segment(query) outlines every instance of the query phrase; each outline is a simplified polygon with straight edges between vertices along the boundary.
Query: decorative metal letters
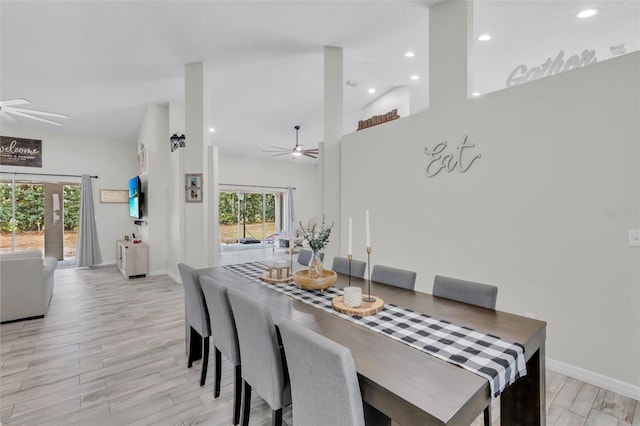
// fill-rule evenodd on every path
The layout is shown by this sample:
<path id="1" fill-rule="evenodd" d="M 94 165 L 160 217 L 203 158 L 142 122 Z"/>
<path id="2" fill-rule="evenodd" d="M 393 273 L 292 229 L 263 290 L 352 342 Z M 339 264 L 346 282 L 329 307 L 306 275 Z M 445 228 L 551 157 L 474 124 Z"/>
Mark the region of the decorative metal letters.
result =
<path id="1" fill-rule="evenodd" d="M 438 144 L 430 151 L 428 147 L 425 147 L 424 152 L 429 158 L 425 171 L 426 177 L 434 177 L 443 170 L 450 172 L 457 170 L 462 173 L 467 171 L 477 159 L 481 158 L 480 154 L 474 155 L 470 161 L 466 162 L 465 155 L 465 149 L 475 148 L 475 144 L 471 144 L 467 143 L 467 136 L 464 136 L 461 145 L 455 149 L 459 152 L 457 154 L 449 153 L 442 155 L 448 144 L 444 141 Z"/>

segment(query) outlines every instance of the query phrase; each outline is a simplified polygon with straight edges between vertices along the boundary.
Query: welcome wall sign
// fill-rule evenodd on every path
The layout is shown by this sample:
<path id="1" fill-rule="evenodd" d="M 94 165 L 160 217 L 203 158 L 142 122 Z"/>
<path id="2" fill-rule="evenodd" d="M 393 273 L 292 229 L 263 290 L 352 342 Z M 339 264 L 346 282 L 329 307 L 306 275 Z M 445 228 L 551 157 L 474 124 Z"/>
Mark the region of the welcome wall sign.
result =
<path id="1" fill-rule="evenodd" d="M 42 140 L 17 138 L 5 136 L 0 136 L 0 165 L 4 165 L 30 167 L 42 167 Z"/>
<path id="2" fill-rule="evenodd" d="M 426 177 L 434 177 L 444 170 L 449 173 L 457 170 L 461 173 L 465 173 L 476 161 L 481 158 L 481 154 L 474 154 L 469 151 L 475 148 L 475 144 L 468 143 L 468 137 L 465 135 L 459 146 L 455 148 L 455 152 L 446 152 L 447 142 L 445 141 L 438 144 L 431 150 L 426 146 L 424 152 L 428 157 L 428 161 L 425 170 Z"/>

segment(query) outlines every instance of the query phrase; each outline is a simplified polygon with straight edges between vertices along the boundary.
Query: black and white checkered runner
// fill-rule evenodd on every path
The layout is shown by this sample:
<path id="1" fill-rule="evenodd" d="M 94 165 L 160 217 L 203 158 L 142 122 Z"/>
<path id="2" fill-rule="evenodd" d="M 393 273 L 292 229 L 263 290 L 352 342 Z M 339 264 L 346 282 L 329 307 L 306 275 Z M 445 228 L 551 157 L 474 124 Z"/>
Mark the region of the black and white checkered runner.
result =
<path id="1" fill-rule="evenodd" d="M 498 337 L 486 334 L 420 313 L 387 303 L 382 311 L 373 316 L 361 317 L 354 317 L 337 312 L 332 307 L 331 302 L 334 297 L 342 295 L 342 291 L 331 287 L 322 292 L 299 289 L 295 284 L 270 284 L 260 280 L 259 276 L 267 269 L 268 265 L 258 262 L 223 266 L 228 270 L 294 298 L 313 305 L 408 345 L 466 369 L 487 379 L 491 387 L 492 398 L 499 396 L 505 388 L 519 378 L 526 375 L 526 369 L 523 346 L 517 343 L 509 342 Z"/>

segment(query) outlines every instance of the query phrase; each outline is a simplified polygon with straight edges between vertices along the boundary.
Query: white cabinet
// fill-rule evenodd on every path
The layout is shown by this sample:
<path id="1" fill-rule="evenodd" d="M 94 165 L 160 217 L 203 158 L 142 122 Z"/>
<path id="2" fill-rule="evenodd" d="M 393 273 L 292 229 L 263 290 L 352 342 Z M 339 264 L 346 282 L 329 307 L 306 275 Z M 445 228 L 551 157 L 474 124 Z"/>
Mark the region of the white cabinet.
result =
<path id="1" fill-rule="evenodd" d="M 117 267 L 127 280 L 131 277 L 140 276 L 149 276 L 149 263 L 148 246 L 146 243 L 142 242 L 135 244 L 131 241 L 122 240 L 118 240 L 116 244 L 116 251 Z"/>

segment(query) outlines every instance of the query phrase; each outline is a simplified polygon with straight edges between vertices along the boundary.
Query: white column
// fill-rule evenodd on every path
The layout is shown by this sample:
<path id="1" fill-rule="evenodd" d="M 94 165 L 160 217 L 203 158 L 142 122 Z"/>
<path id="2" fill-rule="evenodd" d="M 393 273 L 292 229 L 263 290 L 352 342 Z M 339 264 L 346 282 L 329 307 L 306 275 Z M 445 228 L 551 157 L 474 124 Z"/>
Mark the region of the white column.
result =
<path id="1" fill-rule="evenodd" d="M 468 66 L 468 57 L 467 42 L 472 33 L 472 19 L 467 19 L 472 13 L 472 1 L 467 1 L 454 0 L 440 3 L 429 9 L 429 88 L 430 98 L 429 102 L 431 110 L 449 108 L 454 108 L 468 98 Z"/>
<path id="2" fill-rule="evenodd" d="M 334 222 L 331 238 L 332 243 L 325 250 L 325 259 L 331 259 L 340 253 L 341 241 L 341 142 L 343 130 L 343 48 L 326 46 L 324 50 L 324 142 L 320 157 L 321 161 L 322 193 L 321 207 L 328 223 Z"/>
<path id="3" fill-rule="evenodd" d="M 207 161 L 206 151 L 207 139 L 205 132 L 209 115 L 207 109 L 209 88 L 207 82 L 205 65 L 200 62 L 185 65 L 185 126 L 186 148 L 179 148 L 184 150 L 184 174 L 203 173 L 203 196 L 210 196 L 207 192 L 211 183 L 204 180 L 205 176 L 205 165 Z M 206 221 L 205 203 L 186 203 L 183 197 L 184 209 L 184 223 L 185 249 L 184 262 L 195 268 L 207 267 L 208 249 L 205 232 L 208 228 Z M 184 189 L 184 175 L 181 182 Z"/>

